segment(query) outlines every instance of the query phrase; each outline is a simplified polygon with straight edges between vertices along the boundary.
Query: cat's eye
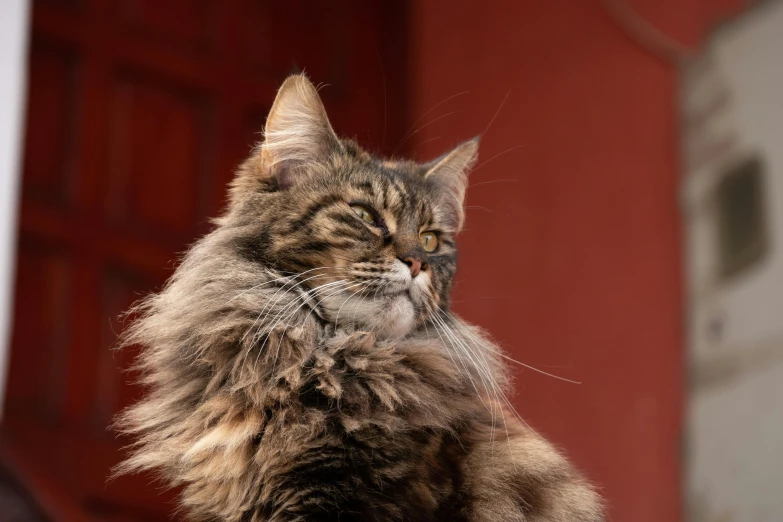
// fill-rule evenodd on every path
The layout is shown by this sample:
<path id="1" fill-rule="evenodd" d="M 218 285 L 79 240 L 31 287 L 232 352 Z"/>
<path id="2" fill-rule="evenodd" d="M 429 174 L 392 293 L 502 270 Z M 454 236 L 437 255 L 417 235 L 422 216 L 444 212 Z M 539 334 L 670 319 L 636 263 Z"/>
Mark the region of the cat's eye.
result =
<path id="1" fill-rule="evenodd" d="M 366 207 L 362 205 L 356 204 L 351 204 L 350 206 L 353 211 L 358 217 L 364 221 L 369 224 L 375 224 L 376 219 L 374 214 Z"/>
<path id="2" fill-rule="evenodd" d="M 425 252 L 429 253 L 433 252 L 437 249 L 439 244 L 438 237 L 436 233 L 431 231 L 420 233 L 420 242 Z"/>

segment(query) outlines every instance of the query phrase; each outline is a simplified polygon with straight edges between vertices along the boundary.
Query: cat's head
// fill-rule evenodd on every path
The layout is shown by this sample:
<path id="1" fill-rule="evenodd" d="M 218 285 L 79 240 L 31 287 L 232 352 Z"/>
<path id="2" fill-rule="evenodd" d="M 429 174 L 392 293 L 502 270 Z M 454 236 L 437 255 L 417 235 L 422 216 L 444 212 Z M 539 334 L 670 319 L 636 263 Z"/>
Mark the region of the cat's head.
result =
<path id="1" fill-rule="evenodd" d="M 404 335 L 423 322 L 435 308 L 447 307 L 456 264 L 456 236 L 463 225 L 467 174 L 477 158 L 478 140 L 468 141 L 438 159 L 426 164 L 377 158 L 360 149 L 354 142 L 336 137 L 316 89 L 304 75 L 294 75 L 285 80 L 270 111 L 264 133 L 264 140 L 240 169 L 232 186 L 230 210 L 221 223 L 245 230 L 245 240 L 237 243 L 242 255 L 286 275 L 297 274 L 302 287 L 307 287 L 322 316 L 343 326 L 372 331 L 387 337 Z"/>

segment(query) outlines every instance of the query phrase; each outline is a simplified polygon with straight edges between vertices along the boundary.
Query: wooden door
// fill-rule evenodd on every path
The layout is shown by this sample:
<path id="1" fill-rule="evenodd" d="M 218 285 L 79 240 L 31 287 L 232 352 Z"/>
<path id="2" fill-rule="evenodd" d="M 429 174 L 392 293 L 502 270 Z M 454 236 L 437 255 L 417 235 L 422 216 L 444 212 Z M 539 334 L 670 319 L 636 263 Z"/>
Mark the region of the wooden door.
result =
<path id="1" fill-rule="evenodd" d="M 122 325 L 117 316 L 139 297 L 162 284 L 189 243 L 209 229 L 207 218 L 219 214 L 233 170 L 257 139 L 278 84 L 295 67 L 305 69 L 314 81 L 328 84 L 322 92 L 336 130 L 378 150 L 392 151 L 406 129 L 407 14 L 402 3 L 354 1 L 309 2 L 188 0 L 42 0 L 34 4 L 29 65 L 29 88 L 13 338 L 4 422 L 0 434 L 0 457 L 50 516 L 57 520 L 166 520 L 172 508 L 171 494 L 160 494 L 147 476 L 125 477 L 106 484 L 109 468 L 120 460 L 123 441 L 107 430 L 114 414 L 138 396 L 140 390 L 128 384 L 133 350 L 115 353 L 110 350 Z"/>

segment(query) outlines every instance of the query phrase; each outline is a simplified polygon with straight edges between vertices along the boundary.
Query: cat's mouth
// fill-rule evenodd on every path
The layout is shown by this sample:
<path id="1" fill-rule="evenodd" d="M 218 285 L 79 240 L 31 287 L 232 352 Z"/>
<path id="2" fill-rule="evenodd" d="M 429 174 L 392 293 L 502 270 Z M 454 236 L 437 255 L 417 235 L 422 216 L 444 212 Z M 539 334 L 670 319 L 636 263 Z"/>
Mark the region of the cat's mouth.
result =
<path id="1" fill-rule="evenodd" d="M 400 296 L 398 295 L 407 294 L 410 298 L 410 285 L 408 282 L 400 281 L 393 281 L 385 284 L 379 293 L 380 296 L 389 297 Z"/>
<path id="2" fill-rule="evenodd" d="M 380 338 L 397 338 L 410 332 L 416 326 L 417 301 L 421 288 L 416 288 L 410 279 L 398 278 L 386 278 L 377 281 L 373 288 L 347 294 L 340 291 L 328 293 L 317 305 L 323 317 L 332 322 L 338 327 L 342 326 L 374 332 Z"/>

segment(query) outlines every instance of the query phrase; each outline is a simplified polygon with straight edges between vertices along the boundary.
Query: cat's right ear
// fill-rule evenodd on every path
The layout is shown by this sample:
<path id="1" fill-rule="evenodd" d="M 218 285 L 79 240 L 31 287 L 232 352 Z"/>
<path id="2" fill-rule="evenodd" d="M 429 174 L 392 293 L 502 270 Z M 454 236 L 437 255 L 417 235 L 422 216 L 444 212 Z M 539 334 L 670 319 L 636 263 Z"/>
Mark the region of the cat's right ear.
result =
<path id="1" fill-rule="evenodd" d="M 341 149 L 342 145 L 331 127 L 326 111 L 315 87 L 304 74 L 296 74 L 287 78 L 280 88 L 268 116 L 264 132 L 264 141 L 257 150 L 257 164 L 262 176 L 276 178 L 279 187 L 284 190 L 292 186 L 307 166 L 325 161 L 330 153 Z"/>
<path id="2" fill-rule="evenodd" d="M 465 142 L 443 156 L 431 162 L 424 165 L 425 169 L 424 179 L 432 185 L 435 189 L 433 196 L 436 203 L 436 207 L 441 219 L 456 231 L 462 230 L 465 218 L 464 202 L 468 181 L 468 174 L 478 158 L 479 136 Z"/>

